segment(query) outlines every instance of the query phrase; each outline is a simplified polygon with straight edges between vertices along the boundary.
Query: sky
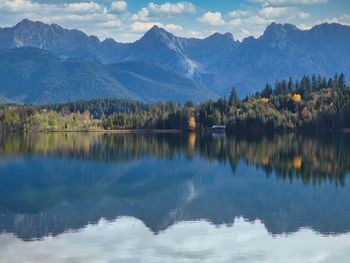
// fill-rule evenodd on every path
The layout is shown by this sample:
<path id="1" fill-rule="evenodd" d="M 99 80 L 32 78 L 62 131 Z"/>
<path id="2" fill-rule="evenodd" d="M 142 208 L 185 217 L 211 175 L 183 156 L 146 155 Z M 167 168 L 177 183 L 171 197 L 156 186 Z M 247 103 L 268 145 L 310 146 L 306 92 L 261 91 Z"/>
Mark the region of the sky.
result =
<path id="1" fill-rule="evenodd" d="M 31 20 L 58 24 L 66 28 L 82 30 L 89 35 L 95 35 L 101 39 L 112 38 L 120 42 L 132 42 L 138 39 L 155 24 L 178 36 L 187 37 L 204 38 L 216 32 L 224 33 L 231 32 L 236 40 L 241 40 L 249 36 L 259 37 L 271 22 L 294 24 L 301 29 L 308 29 L 317 24 L 328 22 L 333 22 L 350 25 L 350 0 L 219 0 L 192 0 L 188 1 L 160 0 L 92 0 L 88 1 L 80 0 L 0 0 L 0 27 L 11 27 L 26 17 Z"/>

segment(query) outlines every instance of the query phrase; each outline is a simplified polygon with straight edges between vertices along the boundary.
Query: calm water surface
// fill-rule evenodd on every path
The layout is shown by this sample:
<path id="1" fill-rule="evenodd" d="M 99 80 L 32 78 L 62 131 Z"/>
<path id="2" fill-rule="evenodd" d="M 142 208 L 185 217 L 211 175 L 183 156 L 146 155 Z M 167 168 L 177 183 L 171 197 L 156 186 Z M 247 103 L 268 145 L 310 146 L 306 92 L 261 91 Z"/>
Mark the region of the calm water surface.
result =
<path id="1" fill-rule="evenodd" d="M 39 134 L 0 135 L 0 262 L 277 262 L 326 262 L 349 263 L 350 256 L 350 135 L 341 134 L 313 137 L 294 135 L 263 137 L 235 137 L 218 135 L 172 134 L 150 135 L 82 133 L 59 133 Z"/>

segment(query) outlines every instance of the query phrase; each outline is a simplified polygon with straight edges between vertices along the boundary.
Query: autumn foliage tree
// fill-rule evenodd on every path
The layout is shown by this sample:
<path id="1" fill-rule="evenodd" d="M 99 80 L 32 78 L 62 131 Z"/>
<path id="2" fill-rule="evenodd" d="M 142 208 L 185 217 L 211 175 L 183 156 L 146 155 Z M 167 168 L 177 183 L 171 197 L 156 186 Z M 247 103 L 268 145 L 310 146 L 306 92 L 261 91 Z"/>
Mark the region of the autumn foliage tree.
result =
<path id="1" fill-rule="evenodd" d="M 194 116 L 190 116 L 188 120 L 188 128 L 190 131 L 194 131 L 195 130 L 197 125 L 196 124 L 196 120 Z"/>

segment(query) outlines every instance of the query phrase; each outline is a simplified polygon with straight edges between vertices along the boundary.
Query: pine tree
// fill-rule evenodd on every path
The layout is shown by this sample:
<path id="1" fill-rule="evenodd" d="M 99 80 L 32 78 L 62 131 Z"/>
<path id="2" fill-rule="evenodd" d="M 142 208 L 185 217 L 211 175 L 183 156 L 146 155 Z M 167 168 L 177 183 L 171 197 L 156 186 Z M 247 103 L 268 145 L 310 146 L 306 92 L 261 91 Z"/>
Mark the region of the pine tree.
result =
<path id="1" fill-rule="evenodd" d="M 318 84 L 317 79 L 314 73 L 312 76 L 312 91 L 314 91 L 318 90 Z"/>
<path id="2" fill-rule="evenodd" d="M 338 87 L 343 88 L 346 86 L 345 76 L 342 72 L 339 76 L 338 81 Z"/>
<path id="3" fill-rule="evenodd" d="M 273 92 L 272 86 L 268 83 L 266 83 L 265 87 L 261 93 L 261 97 L 266 98 L 270 98 Z"/>
<path id="4" fill-rule="evenodd" d="M 289 78 L 288 83 L 288 92 L 293 92 L 295 87 L 293 86 L 295 86 L 293 82 L 292 78 Z"/>
<path id="5" fill-rule="evenodd" d="M 230 94 L 229 101 L 229 105 L 232 106 L 238 107 L 236 106 L 239 104 L 239 100 L 240 101 L 235 87 L 233 87 Z"/>

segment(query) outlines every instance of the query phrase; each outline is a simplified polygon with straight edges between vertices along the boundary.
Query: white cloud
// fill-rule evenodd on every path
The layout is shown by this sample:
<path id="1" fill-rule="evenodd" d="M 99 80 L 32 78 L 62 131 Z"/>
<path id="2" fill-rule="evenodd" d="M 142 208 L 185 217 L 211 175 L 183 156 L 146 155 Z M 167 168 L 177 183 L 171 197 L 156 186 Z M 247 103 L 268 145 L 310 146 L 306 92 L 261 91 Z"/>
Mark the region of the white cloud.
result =
<path id="1" fill-rule="evenodd" d="M 179 25 L 173 24 L 166 24 L 164 28 L 169 31 L 172 32 L 179 32 L 183 30 L 183 27 Z"/>
<path id="2" fill-rule="evenodd" d="M 230 22 L 229 22 L 231 25 L 236 27 L 242 25 L 243 20 L 239 18 L 235 18 L 235 19 L 230 20 Z"/>
<path id="3" fill-rule="evenodd" d="M 117 2 L 112 2 L 111 6 L 111 10 L 113 11 L 122 12 L 126 12 L 127 10 L 127 3 L 124 1 L 115 1 Z"/>
<path id="4" fill-rule="evenodd" d="M 274 21 L 270 19 L 269 19 L 256 15 L 254 15 L 244 20 L 244 23 L 246 23 L 250 25 L 257 26 L 261 26 L 265 27 L 266 26 L 272 22 Z"/>
<path id="5" fill-rule="evenodd" d="M 196 11 L 196 7 L 190 2 L 185 2 L 171 3 L 167 2 L 163 4 L 159 5 L 152 2 L 148 4 L 148 9 L 152 12 L 157 13 L 176 14 L 184 14 L 195 13 Z"/>
<path id="6" fill-rule="evenodd" d="M 274 18 L 284 16 L 288 14 L 291 10 L 290 8 L 286 7 L 266 7 L 262 9 L 257 13 L 260 15 L 267 18 Z"/>
<path id="7" fill-rule="evenodd" d="M 136 15 L 135 13 L 132 17 L 133 20 L 138 20 L 145 21 L 149 20 L 149 10 L 146 8 L 144 7 L 140 9 L 137 13 Z"/>
<path id="8" fill-rule="evenodd" d="M 41 5 L 37 3 L 26 0 L 0 0 L 0 11 L 7 12 L 18 13 L 22 12 L 35 10 L 35 8 L 40 8 Z"/>
<path id="9" fill-rule="evenodd" d="M 265 18 L 270 19 L 281 18 L 285 20 L 289 20 L 297 18 L 298 19 L 306 19 L 310 17 L 310 14 L 305 12 L 300 11 L 298 8 L 294 7 L 275 7 L 267 6 L 269 7 L 265 7 L 259 11 L 258 10 L 258 15 L 259 15 Z"/>
<path id="10" fill-rule="evenodd" d="M 300 12 L 297 14 L 298 18 L 302 19 L 306 19 L 310 17 L 311 15 L 308 13 L 304 12 Z"/>
<path id="11" fill-rule="evenodd" d="M 248 16 L 252 14 L 252 10 L 248 10 L 236 9 L 238 10 L 234 10 L 229 13 L 229 16 L 232 18 L 239 18 Z"/>
<path id="12" fill-rule="evenodd" d="M 203 24 L 207 24 L 213 26 L 218 26 L 226 24 L 221 13 L 219 12 L 212 12 L 208 11 L 210 12 L 206 12 L 203 16 L 199 18 L 199 21 L 203 23 Z"/>
<path id="13" fill-rule="evenodd" d="M 200 31 L 192 30 L 186 30 L 183 34 L 184 37 L 195 38 L 204 38 L 206 36 L 204 32 Z"/>
<path id="14" fill-rule="evenodd" d="M 132 22 L 131 27 L 132 31 L 139 33 L 143 33 L 147 31 L 152 28 L 152 27 L 156 25 L 156 26 L 163 27 L 163 24 L 159 22 L 145 22 L 137 21 L 133 23 Z"/>
<path id="15" fill-rule="evenodd" d="M 152 2 L 147 5 L 147 6 L 140 9 L 137 13 L 132 15 L 131 18 L 135 21 L 149 22 L 151 20 L 155 18 L 155 16 L 160 17 L 166 15 L 174 15 L 187 14 L 191 14 L 196 12 L 196 6 L 189 2 L 185 2 L 171 3 L 167 2 L 163 4 L 159 5 Z"/>
<path id="16" fill-rule="evenodd" d="M 122 25 L 121 21 L 117 20 L 110 20 L 112 21 L 108 21 L 99 23 L 99 24 L 101 27 L 105 27 L 116 28 L 121 26 Z"/>
<path id="17" fill-rule="evenodd" d="M 337 19 L 338 23 L 340 23 L 350 25 L 350 15 L 348 14 L 344 14 L 342 15 Z"/>
<path id="18" fill-rule="evenodd" d="M 79 3 L 72 3 L 64 4 L 63 7 L 64 8 L 68 10 L 73 13 L 83 13 L 90 12 L 88 13 L 103 12 L 101 11 L 106 12 L 106 8 L 102 6 L 97 3 L 93 2 L 83 2 Z"/>
<path id="19" fill-rule="evenodd" d="M 302 5 L 308 5 L 319 4 L 323 4 L 327 3 L 327 0 L 251 0 L 249 1 L 257 3 L 261 3 L 265 6 L 269 5 L 278 6 L 285 6 Z"/>

